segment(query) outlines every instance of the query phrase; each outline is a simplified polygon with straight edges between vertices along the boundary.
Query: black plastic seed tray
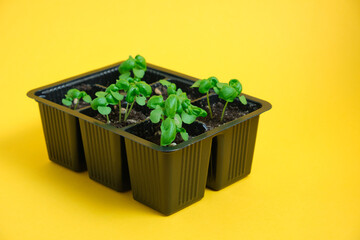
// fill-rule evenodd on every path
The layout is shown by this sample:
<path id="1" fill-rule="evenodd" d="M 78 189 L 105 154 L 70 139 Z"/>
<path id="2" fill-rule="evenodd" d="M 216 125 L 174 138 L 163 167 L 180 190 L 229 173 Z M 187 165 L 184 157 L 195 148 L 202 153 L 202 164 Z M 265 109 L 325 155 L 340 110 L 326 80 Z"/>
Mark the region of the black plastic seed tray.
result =
<path id="1" fill-rule="evenodd" d="M 45 138 L 50 160 L 75 171 L 88 170 L 90 178 L 102 184 L 118 191 L 124 191 L 132 189 L 134 198 L 139 201 L 166 215 L 171 214 L 203 198 L 206 184 L 209 188 L 219 190 L 244 177 L 250 173 L 255 144 L 259 115 L 272 107 L 268 102 L 246 95 L 250 110 L 248 114 L 209 131 L 197 122 L 192 127 L 196 129 L 199 135 L 177 145 L 164 147 L 145 140 L 135 129 L 145 124 L 151 129 L 151 124 L 148 119 L 122 128 L 118 128 L 94 119 L 94 112 L 88 105 L 74 110 L 60 104 L 61 100 L 69 89 L 73 88 L 91 87 L 89 91 L 91 95 L 115 82 L 119 76 L 118 67 L 121 62 L 30 91 L 27 96 L 36 100 L 39 104 Z M 149 64 L 143 80 L 155 87 L 159 86 L 158 80 L 164 79 L 173 82 L 185 92 L 192 91 L 189 87 L 198 79 L 153 65 Z M 206 96 L 195 94 L 192 103 L 196 105 L 205 100 Z M 217 96 L 211 93 L 210 101 L 218 101 Z"/>

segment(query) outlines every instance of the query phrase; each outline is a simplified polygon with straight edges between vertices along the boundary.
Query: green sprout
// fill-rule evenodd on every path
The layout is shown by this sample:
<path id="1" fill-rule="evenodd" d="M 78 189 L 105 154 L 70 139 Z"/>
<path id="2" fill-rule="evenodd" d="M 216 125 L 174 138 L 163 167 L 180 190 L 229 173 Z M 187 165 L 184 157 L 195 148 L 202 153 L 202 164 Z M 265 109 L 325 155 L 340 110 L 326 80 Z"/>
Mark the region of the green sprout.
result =
<path id="1" fill-rule="evenodd" d="M 111 123 L 108 116 L 112 109 L 107 105 L 119 105 L 119 122 L 121 122 L 121 101 L 123 100 L 124 96 L 119 93 L 119 89 L 117 88 L 115 84 L 111 84 L 105 91 L 99 91 L 94 94 L 98 97 L 91 102 L 91 107 L 95 110 L 96 110 L 107 118 L 107 123 Z"/>
<path id="2" fill-rule="evenodd" d="M 131 76 L 138 81 L 144 77 L 147 67 L 146 61 L 144 60 L 146 59 L 139 55 L 138 54 L 135 58 L 131 57 L 131 56 L 119 66 L 120 78 L 121 79 L 126 79 Z M 133 75 L 130 74 L 133 73 Z"/>
<path id="3" fill-rule="evenodd" d="M 125 96 L 119 93 L 120 90 L 124 90 L 126 94 L 126 99 L 125 97 L 127 103 L 124 117 L 124 121 L 127 121 L 132 109 L 135 102 L 140 106 L 144 106 L 146 103 L 146 99 L 151 95 L 152 91 L 151 87 L 146 82 L 142 81 L 135 81 L 134 78 L 129 77 L 125 80 L 123 79 L 117 80 L 116 84 L 112 84 L 104 91 L 100 91 L 95 94 L 98 97 L 92 101 L 91 106 L 94 110 L 98 110 L 100 114 L 101 114 L 107 117 L 108 123 L 110 122 L 108 116 L 111 112 L 111 108 L 107 105 L 119 105 L 119 122 L 122 122 L 121 103 Z"/>
<path id="4" fill-rule="evenodd" d="M 127 104 L 125 114 L 124 121 L 126 121 L 128 117 L 129 116 L 135 102 L 140 106 L 144 106 L 146 103 L 146 99 L 151 96 L 152 90 L 151 86 L 146 83 L 147 82 L 142 81 L 137 78 L 128 77 L 127 79 L 120 79 L 116 81 L 115 87 L 119 90 L 124 90 L 126 93 L 126 100 Z M 129 106 L 130 104 L 130 108 L 129 110 Z"/>
<path id="5" fill-rule="evenodd" d="M 151 87 L 145 82 L 141 80 L 145 74 L 147 67 L 146 60 L 142 56 L 138 55 L 134 58 L 131 56 L 119 66 L 119 71 L 121 75 L 114 86 L 119 90 L 124 90 L 126 93 L 126 98 L 127 104 L 125 114 L 124 121 L 126 121 L 132 109 L 135 102 L 141 106 L 144 106 L 146 103 L 146 99 L 151 95 L 152 91 Z M 121 120 L 121 110 L 119 119 Z"/>
<path id="6" fill-rule="evenodd" d="M 108 116 L 111 112 L 112 109 L 109 107 L 108 106 L 109 104 L 106 97 L 104 96 L 100 96 L 102 95 L 102 91 L 99 95 L 98 93 L 95 94 L 98 94 L 98 97 L 94 99 L 91 103 L 91 106 L 93 110 L 96 110 L 101 114 L 107 117 L 107 123 L 110 123 L 109 116 Z"/>
<path id="7" fill-rule="evenodd" d="M 190 87 L 193 88 L 198 88 L 199 92 L 203 94 L 207 93 L 207 100 L 210 116 L 212 120 L 213 116 L 209 99 L 209 92 L 211 88 L 215 89 L 217 85 L 219 82 L 217 78 L 215 77 L 210 77 L 207 79 L 205 79 L 197 81 Z"/>
<path id="8" fill-rule="evenodd" d="M 176 90 L 177 88 L 176 84 L 170 82 L 164 79 L 160 80 L 159 81 L 161 85 L 162 83 L 162 85 L 167 87 L 167 93 L 169 97 L 172 94 L 176 94 Z"/>
<path id="9" fill-rule="evenodd" d="M 118 91 L 124 90 L 126 94 L 126 101 L 127 103 L 124 118 L 126 122 L 132 110 L 135 101 L 139 106 L 144 106 L 146 103 L 146 99 L 151 95 L 152 91 L 151 87 L 145 82 L 141 80 L 145 74 L 147 68 L 145 59 L 142 56 L 138 55 L 134 58 L 130 57 L 119 66 L 120 77 L 115 84 L 111 84 L 105 91 L 100 91 L 95 94 L 98 97 L 92 101 L 91 106 L 94 110 L 96 110 L 107 118 L 107 123 L 111 123 L 108 116 L 112 110 L 108 105 L 119 105 L 119 122 L 122 122 L 121 102 L 125 97 Z"/>
<path id="10" fill-rule="evenodd" d="M 150 114 L 150 119 L 152 123 L 159 123 L 161 120 L 161 137 L 160 142 L 161 146 L 166 146 L 170 144 L 175 140 L 177 133 L 179 133 L 184 141 L 187 141 L 189 137 L 187 131 L 182 127 L 182 123 L 189 124 L 193 123 L 199 116 L 203 117 L 207 116 L 207 112 L 200 108 L 191 104 L 185 92 L 183 92 L 180 88 L 176 90 L 176 85 L 165 80 L 160 80 L 161 84 L 168 87 L 168 93 L 171 93 L 165 101 L 162 96 L 152 96 L 148 101 L 147 106 L 151 109 L 153 109 Z"/>
<path id="11" fill-rule="evenodd" d="M 214 90 L 219 97 L 220 98 L 226 101 L 225 105 L 223 109 L 220 121 L 221 123 L 223 120 L 224 114 L 228 103 L 234 101 L 234 99 L 238 98 L 243 105 L 247 105 L 247 101 L 244 95 L 241 95 L 242 90 L 242 86 L 240 82 L 236 79 L 231 79 L 228 84 L 224 83 L 218 83 Z"/>
<path id="12" fill-rule="evenodd" d="M 90 96 L 84 91 L 81 91 L 77 89 L 72 89 L 68 90 L 67 94 L 65 94 L 65 98 L 61 100 L 64 105 L 69 107 L 74 104 L 74 109 L 75 111 L 81 99 L 85 102 L 89 104 L 92 100 Z"/>
<path id="13" fill-rule="evenodd" d="M 210 116 L 212 119 L 213 117 L 211 107 L 209 99 L 209 93 L 210 89 L 213 89 L 218 96 L 222 99 L 226 101 L 221 117 L 220 122 L 224 121 L 223 120 L 224 115 L 228 102 L 233 102 L 235 98 L 239 98 L 240 102 L 245 105 L 247 104 L 247 101 L 244 95 L 241 95 L 242 90 L 242 86 L 240 82 L 236 79 L 234 79 L 230 80 L 228 84 L 224 83 L 220 83 L 216 77 L 209 77 L 211 78 L 196 81 L 191 87 L 192 88 L 199 88 L 199 92 L 205 94 L 206 92 L 207 96 L 207 102 L 209 110 Z"/>

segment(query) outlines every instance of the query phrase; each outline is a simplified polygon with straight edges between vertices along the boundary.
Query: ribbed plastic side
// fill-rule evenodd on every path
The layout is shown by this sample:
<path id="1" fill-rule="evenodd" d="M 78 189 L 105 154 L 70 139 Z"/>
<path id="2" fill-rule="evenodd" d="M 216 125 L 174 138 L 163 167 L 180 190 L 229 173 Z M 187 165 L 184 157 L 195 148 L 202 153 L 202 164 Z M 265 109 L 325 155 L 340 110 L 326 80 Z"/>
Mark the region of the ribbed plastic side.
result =
<path id="1" fill-rule="evenodd" d="M 223 132 L 215 137 L 217 144 L 213 146 L 212 153 L 210 160 L 208 176 L 207 187 L 215 190 L 219 190 L 245 177 L 251 172 L 251 168 L 258 126 L 259 116 L 257 116 L 239 124 Z"/>
<path id="2" fill-rule="evenodd" d="M 199 160 L 201 156 L 199 155 L 203 152 L 202 148 L 202 144 L 194 144 L 188 147 L 183 150 L 180 182 L 179 202 L 178 203 L 179 205 L 183 205 L 190 202 L 198 197 L 199 187 L 199 183 L 198 179 L 200 179 L 201 169 L 200 162 Z"/>
<path id="3" fill-rule="evenodd" d="M 77 171 L 81 171 L 86 170 L 85 162 L 78 119 L 64 112 L 57 109 L 41 103 L 39 103 L 39 107 L 42 121 L 43 128 L 49 159 L 54 162 L 72 170 Z"/>
<path id="4" fill-rule="evenodd" d="M 128 156 L 129 169 L 134 199 L 166 215 L 169 215 L 199 200 L 204 196 L 209 158 L 209 150 L 211 147 L 211 139 L 205 139 L 180 150 L 172 152 L 165 152 L 157 151 L 128 139 L 125 140 Z"/>
<path id="5" fill-rule="evenodd" d="M 126 191 L 130 189 L 130 183 L 127 162 L 124 141 L 123 137 L 106 130 L 92 123 L 80 119 L 80 126 L 83 139 L 84 148 L 86 161 L 88 168 L 89 177 L 94 180 L 117 191 Z"/>
<path id="6" fill-rule="evenodd" d="M 246 121 L 238 125 L 234 126 L 234 130 L 232 140 L 233 143 L 231 147 L 230 164 L 228 176 L 228 180 L 230 181 L 246 174 L 245 169 L 247 162 L 247 154 L 250 127 L 249 125 L 251 120 L 250 121 Z"/>
<path id="7" fill-rule="evenodd" d="M 132 141 L 125 139 L 128 155 L 128 159 L 130 175 L 132 185 L 132 189 L 134 198 L 141 202 L 150 206 L 159 206 L 163 205 L 163 198 L 158 197 L 164 195 L 164 190 L 162 186 L 162 177 L 160 173 L 160 167 L 159 152 Z M 128 150 L 131 149 L 131 152 Z"/>

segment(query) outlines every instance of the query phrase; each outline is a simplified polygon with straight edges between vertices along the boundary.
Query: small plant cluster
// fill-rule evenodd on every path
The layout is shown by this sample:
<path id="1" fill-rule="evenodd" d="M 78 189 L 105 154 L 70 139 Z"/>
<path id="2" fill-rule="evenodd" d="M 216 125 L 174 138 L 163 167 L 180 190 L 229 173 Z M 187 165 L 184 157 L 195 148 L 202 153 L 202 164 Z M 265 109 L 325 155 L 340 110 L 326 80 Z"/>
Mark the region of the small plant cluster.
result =
<path id="1" fill-rule="evenodd" d="M 207 79 L 205 79 L 197 81 L 190 87 L 193 88 L 198 88 L 199 92 L 203 94 L 207 93 L 207 100 L 210 116 L 212 119 L 213 117 L 209 97 L 209 92 L 212 88 L 213 89 L 215 93 L 220 97 L 218 98 L 225 100 L 226 102 L 224 107 L 222 113 L 220 121 L 222 122 L 224 116 L 225 110 L 229 102 L 233 102 L 236 98 L 238 98 L 242 104 L 246 105 L 247 101 L 244 95 L 241 95 L 242 90 L 242 86 L 240 82 L 236 79 L 232 79 L 227 83 L 220 83 L 216 77 L 210 77 Z"/>
<path id="2" fill-rule="evenodd" d="M 109 116 L 112 110 L 109 105 L 119 105 L 119 122 L 122 122 L 121 102 L 125 96 L 120 93 L 121 89 L 125 92 L 126 98 L 127 103 L 124 115 L 124 121 L 127 121 L 132 109 L 135 102 L 141 106 L 144 106 L 146 103 L 146 99 L 151 95 L 152 91 L 151 87 L 145 82 L 141 80 L 145 74 L 146 69 L 147 67 L 145 59 L 142 56 L 138 55 L 134 58 L 130 57 L 119 66 L 119 71 L 121 75 L 115 84 L 111 84 L 105 91 L 100 91 L 95 94 L 98 97 L 92 101 L 91 104 L 92 109 L 96 110 L 107 118 L 107 122 L 110 123 Z"/>
<path id="3" fill-rule="evenodd" d="M 66 106 L 67 106 L 71 107 L 73 104 L 73 108 L 75 111 L 78 106 L 81 99 L 82 100 L 87 103 L 91 103 L 92 99 L 91 98 L 85 91 L 81 91 L 77 89 L 70 89 L 65 96 L 65 97 L 66 98 L 62 99 L 62 103 Z"/>
<path id="4" fill-rule="evenodd" d="M 191 104 L 185 92 L 183 92 L 180 88 L 176 90 L 176 85 L 165 80 L 160 80 L 161 84 L 167 87 L 168 98 L 164 100 L 162 95 L 158 96 L 152 96 L 149 100 L 147 106 L 151 109 L 153 109 L 150 114 L 150 120 L 154 123 L 159 123 L 161 120 L 161 137 L 160 142 L 162 146 L 170 145 L 175 139 L 178 132 L 184 141 L 188 141 L 188 134 L 183 126 L 182 128 L 182 123 L 189 124 L 193 123 L 197 117 L 203 117 L 207 116 L 207 112 L 200 108 Z"/>
<path id="5" fill-rule="evenodd" d="M 62 100 L 63 104 L 69 107 L 73 105 L 74 111 L 77 107 L 80 100 L 90 103 L 92 109 L 97 111 L 106 117 L 108 123 L 110 123 L 109 115 L 117 105 L 119 109 L 119 122 L 126 122 L 133 108 L 135 102 L 141 106 L 147 105 L 148 108 L 152 110 L 149 117 L 152 123 L 156 124 L 160 122 L 161 137 L 160 142 L 161 146 L 166 146 L 172 144 L 179 132 L 184 141 L 188 140 L 189 135 L 183 125 L 193 123 L 197 117 L 207 117 L 207 112 L 201 108 L 193 105 L 185 92 L 184 92 L 173 83 L 165 80 L 158 81 L 167 88 L 168 97 L 165 100 L 162 95 L 155 95 L 151 97 L 152 91 L 151 86 L 142 80 L 148 67 L 145 60 L 142 56 L 138 55 L 134 58 L 130 57 L 118 67 L 120 75 L 116 82 L 107 87 L 104 91 L 99 91 L 95 93 L 96 98 L 92 99 L 86 92 L 75 89 L 70 89 Z M 222 123 L 227 104 L 238 98 L 243 105 L 247 104 L 245 96 L 241 95 L 242 89 L 241 83 L 235 79 L 230 80 L 229 83 L 220 83 L 216 77 L 210 77 L 210 78 L 197 81 L 190 87 L 198 89 L 200 93 L 206 94 L 210 117 L 213 118 L 212 110 L 210 105 L 209 94 L 211 89 L 222 99 L 226 101 L 220 120 Z M 124 117 L 122 120 L 122 100 L 126 99 L 126 107 L 124 111 Z"/>

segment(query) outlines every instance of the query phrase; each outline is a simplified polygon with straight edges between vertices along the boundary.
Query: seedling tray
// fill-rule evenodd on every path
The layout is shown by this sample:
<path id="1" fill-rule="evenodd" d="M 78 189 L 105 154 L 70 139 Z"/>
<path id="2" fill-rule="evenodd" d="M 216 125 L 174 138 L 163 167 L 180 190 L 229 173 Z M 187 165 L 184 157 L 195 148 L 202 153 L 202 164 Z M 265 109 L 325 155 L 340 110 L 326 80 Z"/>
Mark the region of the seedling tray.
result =
<path id="1" fill-rule="evenodd" d="M 73 87 L 88 84 L 96 90 L 105 88 L 116 81 L 119 76 L 118 68 L 121 62 L 109 66 L 54 83 L 28 92 L 28 96 L 38 101 L 42 120 L 43 128 L 50 160 L 75 171 L 80 171 L 88 169 L 90 178 L 102 184 L 118 191 L 125 191 L 131 188 L 135 199 L 166 215 L 171 214 L 199 200 L 204 196 L 205 186 L 218 190 L 244 177 L 250 173 L 259 118 L 260 114 L 270 109 L 271 105 L 267 102 L 251 96 L 244 94 L 249 104 L 254 110 L 248 114 L 211 130 L 202 133 L 190 139 L 175 146 L 160 146 L 135 135 L 134 129 L 144 124 L 149 124 L 149 119 L 121 128 L 117 128 L 95 119 L 90 107 L 86 106 L 73 110 L 61 104 L 61 100 L 67 91 Z M 185 91 L 198 79 L 157 66 L 148 63 L 148 69 L 143 80 L 152 85 L 156 85 L 161 78 L 174 82 Z M 198 98 L 191 100 L 194 105 L 207 99 L 199 94 Z M 211 93 L 211 101 L 216 101 L 216 96 Z"/>

